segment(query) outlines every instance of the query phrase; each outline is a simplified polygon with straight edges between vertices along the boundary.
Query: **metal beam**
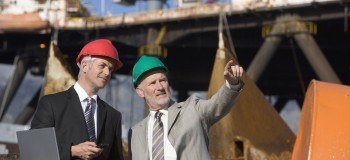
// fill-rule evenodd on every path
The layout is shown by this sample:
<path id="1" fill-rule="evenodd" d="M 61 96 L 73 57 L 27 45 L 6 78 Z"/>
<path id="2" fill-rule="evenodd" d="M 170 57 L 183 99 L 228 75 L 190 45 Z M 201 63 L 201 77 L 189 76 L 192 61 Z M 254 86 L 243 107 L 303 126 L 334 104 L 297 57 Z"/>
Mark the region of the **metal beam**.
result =
<path id="1" fill-rule="evenodd" d="M 247 70 L 247 74 L 253 82 L 257 82 L 259 79 L 262 73 L 266 67 L 281 42 L 282 38 L 281 36 L 276 33 L 279 33 L 282 29 L 283 31 L 283 26 L 282 26 L 277 23 L 278 24 L 273 25 L 271 32 L 268 33 L 269 35 L 265 40 L 262 46 L 259 50 L 258 52 L 249 66 Z"/>
<path id="2" fill-rule="evenodd" d="M 9 105 L 14 96 L 16 91 L 19 87 L 26 73 L 28 66 L 30 60 L 27 58 L 23 58 L 19 55 L 17 55 L 14 62 L 15 68 L 14 72 L 13 72 L 12 76 L 7 82 L 6 88 L 1 97 L 0 112 L 0 120 L 2 120 Z"/>
<path id="3" fill-rule="evenodd" d="M 28 106 L 25 107 L 21 112 L 15 121 L 15 124 L 23 124 L 23 125 L 27 124 L 30 119 L 32 116 L 36 109 L 37 103 L 39 99 L 41 89 L 38 89 L 38 90 L 35 95 L 29 103 Z"/>
<path id="4" fill-rule="evenodd" d="M 316 73 L 322 81 L 331 82 L 340 84 L 342 83 L 329 63 L 321 50 L 318 46 L 314 39 L 310 34 L 304 33 L 298 33 L 300 34 L 295 34 L 294 37 L 300 47 L 311 65 Z"/>
<path id="5" fill-rule="evenodd" d="M 99 27 L 95 26 L 91 28 L 65 28 L 63 33 L 70 32 L 80 32 L 85 30 L 92 31 L 98 29 L 100 36 L 132 46 L 138 47 L 147 43 L 146 39 L 148 32 L 148 28 L 153 27 L 159 27 L 159 23 L 167 26 L 167 31 L 162 41 L 161 45 L 166 45 L 189 35 L 198 33 L 209 32 L 216 32 L 218 29 L 218 21 L 219 13 L 205 16 L 201 15 L 197 16 L 181 17 L 181 19 L 161 19 L 165 17 L 159 17 L 159 21 L 154 21 L 143 19 L 130 24 L 121 22 L 116 24 L 107 23 Z M 285 7 L 266 10 L 267 9 L 259 10 L 247 10 L 236 13 L 227 13 L 228 22 L 230 30 L 245 29 L 258 28 L 275 22 L 276 18 L 285 13 L 296 13 L 300 16 L 299 21 L 321 21 L 338 19 L 343 21 L 344 17 L 350 16 L 348 12 L 344 12 L 344 8 L 347 4 L 338 3 L 331 3 L 314 5 L 316 4 L 293 7 Z M 70 39 L 63 40 L 61 45 L 65 43 L 71 44 L 71 37 L 67 37 Z"/>
<path id="6" fill-rule="evenodd" d="M 280 43 L 282 38 L 278 36 L 272 36 L 274 37 L 269 37 L 265 39 L 264 43 L 258 52 L 249 66 L 248 71 L 247 69 L 247 74 L 250 78 L 252 81 L 257 82 L 259 79 L 262 73 L 266 67 L 268 63 L 272 57 Z"/>

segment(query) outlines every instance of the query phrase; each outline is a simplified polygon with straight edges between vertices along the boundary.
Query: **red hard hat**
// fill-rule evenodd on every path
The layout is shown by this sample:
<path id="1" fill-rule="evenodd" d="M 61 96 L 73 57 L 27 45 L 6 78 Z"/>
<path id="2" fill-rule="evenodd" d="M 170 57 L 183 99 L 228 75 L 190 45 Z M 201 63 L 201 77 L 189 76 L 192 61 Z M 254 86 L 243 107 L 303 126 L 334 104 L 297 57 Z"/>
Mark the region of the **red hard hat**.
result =
<path id="1" fill-rule="evenodd" d="M 116 62 L 115 66 L 115 70 L 116 70 L 120 69 L 123 65 L 123 64 L 119 59 L 118 55 L 118 51 L 116 49 L 113 45 L 111 41 L 106 39 L 99 39 L 90 42 L 84 46 L 79 54 L 76 59 L 76 63 L 80 63 L 80 62 L 84 56 L 103 56 L 111 58 L 115 60 Z"/>

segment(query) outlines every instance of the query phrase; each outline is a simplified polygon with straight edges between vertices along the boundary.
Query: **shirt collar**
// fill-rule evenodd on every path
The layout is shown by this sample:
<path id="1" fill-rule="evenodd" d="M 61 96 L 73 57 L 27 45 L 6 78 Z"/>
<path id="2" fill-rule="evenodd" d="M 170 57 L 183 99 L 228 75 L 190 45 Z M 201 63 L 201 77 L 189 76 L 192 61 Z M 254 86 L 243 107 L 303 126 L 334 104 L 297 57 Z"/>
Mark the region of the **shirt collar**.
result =
<path id="1" fill-rule="evenodd" d="M 164 114 L 162 115 L 167 117 L 168 115 L 168 109 L 167 108 L 165 109 L 158 110 Z M 158 111 L 150 111 L 150 117 L 155 118 L 155 113 Z"/>
<path id="2" fill-rule="evenodd" d="M 88 95 L 85 91 L 80 85 L 77 81 L 74 85 L 74 89 L 75 89 L 78 95 L 80 102 L 84 101 L 89 97 Z M 95 100 L 96 103 L 97 101 L 97 95 L 95 94 L 92 96 L 90 97 Z"/>

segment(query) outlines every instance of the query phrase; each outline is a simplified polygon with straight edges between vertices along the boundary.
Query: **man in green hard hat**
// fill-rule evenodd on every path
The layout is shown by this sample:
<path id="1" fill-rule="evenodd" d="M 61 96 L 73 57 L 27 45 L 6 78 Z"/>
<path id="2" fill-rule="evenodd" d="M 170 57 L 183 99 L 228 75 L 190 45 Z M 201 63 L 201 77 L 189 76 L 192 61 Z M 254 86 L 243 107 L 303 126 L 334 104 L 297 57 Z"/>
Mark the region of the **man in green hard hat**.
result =
<path id="1" fill-rule="evenodd" d="M 186 101 L 178 103 L 170 99 L 169 85 L 167 76 L 168 68 L 157 58 L 144 55 L 137 62 L 134 66 L 132 74 L 134 86 L 138 95 L 145 100 L 150 113 L 146 118 L 131 128 L 129 132 L 129 159 L 138 160 L 150 159 L 151 160 L 210 160 L 208 148 L 209 141 L 208 137 L 210 127 L 229 112 L 242 89 L 244 84 L 241 79 L 243 72 L 242 67 L 233 64 L 233 61 L 229 61 L 226 65 L 223 75 L 227 81 L 212 98 L 208 100 L 201 99 L 195 96 L 189 97 Z"/>

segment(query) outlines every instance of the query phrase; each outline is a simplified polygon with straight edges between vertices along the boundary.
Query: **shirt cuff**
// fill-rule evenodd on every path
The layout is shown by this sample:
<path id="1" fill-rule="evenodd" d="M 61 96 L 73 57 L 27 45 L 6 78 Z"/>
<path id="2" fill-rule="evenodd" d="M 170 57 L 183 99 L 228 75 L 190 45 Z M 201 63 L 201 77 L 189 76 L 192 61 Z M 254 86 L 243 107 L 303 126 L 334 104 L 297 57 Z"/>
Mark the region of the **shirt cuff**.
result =
<path id="1" fill-rule="evenodd" d="M 239 80 L 239 83 L 234 85 L 231 85 L 226 79 L 225 82 L 226 87 L 228 87 L 228 88 L 238 92 L 242 90 L 244 85 L 243 81 L 241 80 Z"/>

